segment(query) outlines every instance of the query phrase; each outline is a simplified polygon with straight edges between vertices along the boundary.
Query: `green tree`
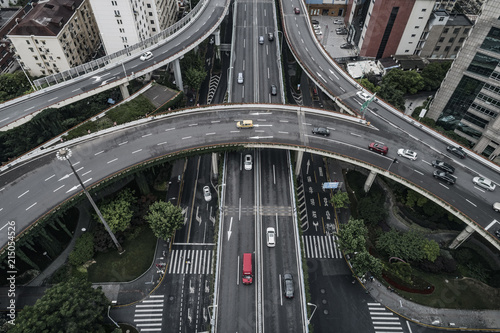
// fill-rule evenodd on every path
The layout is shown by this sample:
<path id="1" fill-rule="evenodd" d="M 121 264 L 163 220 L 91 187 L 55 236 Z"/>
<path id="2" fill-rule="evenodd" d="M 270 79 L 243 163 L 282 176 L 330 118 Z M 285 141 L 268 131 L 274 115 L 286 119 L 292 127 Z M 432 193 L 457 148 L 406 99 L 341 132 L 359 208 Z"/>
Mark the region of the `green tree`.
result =
<path id="1" fill-rule="evenodd" d="M 371 197 L 365 197 L 360 199 L 358 203 L 358 210 L 359 218 L 363 220 L 366 224 L 375 225 L 380 222 L 384 221 L 387 216 L 387 213 L 383 203 L 376 199 Z"/>
<path id="2" fill-rule="evenodd" d="M 422 207 L 428 202 L 428 199 L 422 195 L 410 189 L 408 189 L 406 198 L 406 202 L 405 205 L 411 208 L 414 208 L 415 206 Z"/>
<path id="3" fill-rule="evenodd" d="M 336 208 L 344 208 L 348 206 L 349 204 L 349 198 L 347 193 L 338 191 L 338 192 L 333 195 L 330 200 L 332 205 Z"/>
<path id="4" fill-rule="evenodd" d="M 26 306 L 18 315 L 15 321 L 16 325 L 10 328 L 9 333 L 35 333 L 64 332 L 69 333 L 90 332 L 105 333 L 104 324 L 104 320 L 107 309 L 110 303 L 100 288 L 94 289 L 89 281 L 73 278 L 67 281 L 57 284 L 46 290 L 45 295 L 36 302 L 34 306 Z"/>
<path id="5" fill-rule="evenodd" d="M 358 82 L 364 87 L 368 90 L 372 92 L 377 92 L 378 89 L 380 89 L 367 78 L 365 77 L 366 78 L 359 79 Z"/>
<path id="6" fill-rule="evenodd" d="M 75 266 L 78 266 L 92 259 L 94 254 L 94 245 L 93 236 L 90 232 L 85 232 L 76 240 L 75 245 L 69 256 L 69 263 Z"/>
<path id="7" fill-rule="evenodd" d="M 365 225 L 363 220 L 357 219 L 353 219 L 351 216 L 347 224 L 341 224 L 339 230 L 337 234 L 339 241 L 339 245 L 340 249 L 347 253 L 363 252 L 366 248 L 366 241 L 368 233 L 368 230 Z"/>
<path id="8" fill-rule="evenodd" d="M 152 230 L 156 237 L 166 240 L 171 237 L 172 237 L 175 231 L 183 226 L 184 220 L 181 208 L 175 206 L 169 202 L 158 201 L 149 206 L 149 213 L 145 217 L 146 221 L 148 221 Z"/>
<path id="9" fill-rule="evenodd" d="M 101 213 L 113 232 L 126 230 L 129 226 L 132 219 L 134 213 L 133 208 L 133 203 L 137 201 L 134 195 L 134 191 L 129 189 L 125 189 L 118 194 L 114 199 L 106 201 L 99 206 Z M 94 214 L 94 219 L 99 220 L 96 214 Z"/>
<path id="10" fill-rule="evenodd" d="M 428 90 L 434 90 L 438 89 L 445 77 L 452 63 L 450 60 L 445 62 L 433 62 L 429 64 L 424 68 L 420 74 L 424 81 L 425 89 Z"/>
<path id="11" fill-rule="evenodd" d="M 356 276 L 361 277 L 366 273 L 369 272 L 374 275 L 379 276 L 382 274 L 383 265 L 381 261 L 377 258 L 369 254 L 369 252 L 365 250 L 366 251 L 359 252 L 352 257 L 351 262 L 354 271 Z"/>
<path id="12" fill-rule="evenodd" d="M 385 232 L 377 239 L 376 246 L 378 250 L 385 253 L 390 257 L 395 257 L 407 261 L 421 261 L 425 259 L 434 262 L 439 254 L 439 246 L 435 241 L 426 239 L 423 235 L 413 230 L 405 233 L 400 233 L 393 229 L 388 232 Z"/>
<path id="13" fill-rule="evenodd" d="M 31 86 L 26 77 L 22 71 L 16 71 L 18 72 L 4 74 L 0 75 L 0 102 L 15 98 L 31 91 L 32 90 Z"/>
<path id="14" fill-rule="evenodd" d="M 378 96 L 394 106 L 400 110 L 405 110 L 405 102 L 404 95 L 403 91 L 400 90 L 390 84 L 384 83 L 382 83 L 378 92 Z"/>
<path id="15" fill-rule="evenodd" d="M 394 87 L 403 92 L 403 94 L 415 94 L 420 90 L 424 89 L 425 85 L 424 80 L 418 72 L 414 71 L 405 71 L 398 69 L 393 69 L 383 77 L 382 81 L 382 85 L 388 85 Z"/>
<path id="16" fill-rule="evenodd" d="M 207 74 L 204 68 L 195 68 L 191 67 L 186 70 L 185 75 L 185 80 L 187 85 L 193 90 L 198 91 L 201 86 L 201 85 Z"/>

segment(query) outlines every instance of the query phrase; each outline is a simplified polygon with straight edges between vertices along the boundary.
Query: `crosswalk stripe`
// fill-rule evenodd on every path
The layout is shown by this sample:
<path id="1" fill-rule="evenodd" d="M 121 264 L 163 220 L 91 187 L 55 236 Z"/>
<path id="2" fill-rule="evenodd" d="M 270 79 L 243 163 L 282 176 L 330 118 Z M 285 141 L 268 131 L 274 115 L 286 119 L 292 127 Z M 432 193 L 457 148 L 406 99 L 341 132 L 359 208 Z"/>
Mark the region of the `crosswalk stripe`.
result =
<path id="1" fill-rule="evenodd" d="M 304 251 L 306 258 L 326 258 L 330 259 L 335 258 L 342 258 L 342 254 L 337 245 L 337 238 L 334 236 L 302 236 L 302 242 L 304 247 Z"/>
<path id="2" fill-rule="evenodd" d="M 172 250 L 171 257 L 169 267 L 167 273 L 170 274 L 212 274 L 213 268 L 212 264 L 213 256 L 213 250 L 192 250 L 181 249 L 177 250 Z"/>
<path id="3" fill-rule="evenodd" d="M 375 333 L 400 333 L 404 332 L 400 322 L 400 318 L 394 315 L 394 313 L 389 311 L 379 303 L 367 303 L 370 316 Z"/>

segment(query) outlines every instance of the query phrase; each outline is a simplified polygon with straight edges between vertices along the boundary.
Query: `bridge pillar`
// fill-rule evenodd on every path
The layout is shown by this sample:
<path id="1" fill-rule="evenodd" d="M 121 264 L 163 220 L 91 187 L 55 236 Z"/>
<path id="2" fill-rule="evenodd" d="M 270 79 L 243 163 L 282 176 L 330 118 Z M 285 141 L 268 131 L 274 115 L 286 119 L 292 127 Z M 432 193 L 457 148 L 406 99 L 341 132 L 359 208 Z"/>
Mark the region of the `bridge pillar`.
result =
<path id="1" fill-rule="evenodd" d="M 181 72 L 180 63 L 179 59 L 177 59 L 173 61 L 173 64 L 174 76 L 177 88 L 181 91 L 183 91 L 183 85 Z"/>
<path id="2" fill-rule="evenodd" d="M 125 99 L 129 97 L 130 95 L 127 86 L 130 84 L 127 82 L 120 85 L 119 84 L 120 91 L 122 95 L 122 98 Z"/>
<path id="3" fill-rule="evenodd" d="M 466 227 L 452 242 L 449 247 L 451 249 L 455 249 L 457 248 L 471 236 L 474 231 L 473 227 L 467 226 Z"/>
<path id="4" fill-rule="evenodd" d="M 212 179 L 217 180 L 218 178 L 218 153 L 212 153 Z"/>
<path id="5" fill-rule="evenodd" d="M 297 151 L 297 158 L 295 168 L 295 176 L 299 176 L 300 174 L 302 161 L 304 152 L 302 151 Z"/>
<path id="6" fill-rule="evenodd" d="M 369 191 L 377 175 L 377 172 L 373 171 L 371 171 L 366 180 L 364 186 L 364 191 L 367 192 Z"/>
<path id="7" fill-rule="evenodd" d="M 220 28 L 217 28 L 216 31 L 215 30 L 213 34 L 215 37 L 214 36 L 215 41 L 215 55 L 217 59 L 221 59 L 220 52 Z"/>

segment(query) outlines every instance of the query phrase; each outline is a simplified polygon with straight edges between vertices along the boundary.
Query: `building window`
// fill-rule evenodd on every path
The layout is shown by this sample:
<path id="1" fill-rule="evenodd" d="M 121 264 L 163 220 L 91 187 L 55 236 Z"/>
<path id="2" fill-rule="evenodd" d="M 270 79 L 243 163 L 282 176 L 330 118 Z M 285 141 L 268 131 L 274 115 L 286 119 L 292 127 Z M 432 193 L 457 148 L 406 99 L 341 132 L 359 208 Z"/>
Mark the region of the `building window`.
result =
<path id="1" fill-rule="evenodd" d="M 492 27 L 480 47 L 480 48 L 500 54 L 500 29 L 498 28 Z"/>
<path id="2" fill-rule="evenodd" d="M 500 107 L 500 100 L 498 100 L 488 96 L 481 93 L 480 92 L 477 96 L 478 99 L 481 100 L 490 105 L 493 105 L 497 107 Z"/>
<path id="3" fill-rule="evenodd" d="M 34 59 L 37 61 L 38 60 L 38 56 L 34 56 Z"/>
<path id="4" fill-rule="evenodd" d="M 489 77 L 493 72 L 500 62 L 500 60 L 486 55 L 485 54 L 477 53 L 467 69 L 468 71 L 484 76 Z"/>
<path id="5" fill-rule="evenodd" d="M 444 17 L 440 17 L 439 19 L 439 23 L 440 22 L 444 21 Z"/>
<path id="6" fill-rule="evenodd" d="M 405 50 L 405 53 L 409 53 L 409 50 Z"/>
<path id="7" fill-rule="evenodd" d="M 448 52 L 450 50 L 450 46 L 446 46 L 444 50 L 446 52 Z"/>
<path id="8" fill-rule="evenodd" d="M 117 1 L 111 1 L 113 6 L 117 6 Z"/>
<path id="9" fill-rule="evenodd" d="M 46 42 L 45 41 L 41 41 L 42 43 L 42 45 L 46 45 Z"/>
<path id="10" fill-rule="evenodd" d="M 441 38 L 437 41 L 441 43 L 442 42 L 444 42 L 444 37 L 439 37 Z"/>
<path id="11" fill-rule="evenodd" d="M 120 16 L 120 11 L 118 10 L 114 10 L 115 17 L 120 17 L 121 15 Z"/>
<path id="12" fill-rule="evenodd" d="M 30 47 L 29 50 L 32 52 L 34 52 L 34 48 Z"/>
<path id="13" fill-rule="evenodd" d="M 444 28 L 443 31 L 444 35 L 445 34 L 449 32 L 449 28 Z"/>
<path id="14" fill-rule="evenodd" d="M 150 24 L 154 24 L 154 20 L 150 20 Z"/>
<path id="15" fill-rule="evenodd" d="M 119 29 L 120 33 L 124 33 L 125 31 L 125 29 L 123 28 L 121 28 Z"/>
<path id="16" fill-rule="evenodd" d="M 416 37 L 416 34 L 412 34 L 411 37 Z"/>
<path id="17" fill-rule="evenodd" d="M 151 8 L 151 4 L 147 4 L 147 8 Z"/>
<path id="18" fill-rule="evenodd" d="M 454 52 L 458 52 L 460 48 L 460 46 L 456 46 L 454 49 Z"/>
<path id="19" fill-rule="evenodd" d="M 491 85 L 487 83 L 485 83 L 484 86 L 484 88 L 495 93 L 500 95 L 500 87 Z"/>
<path id="20" fill-rule="evenodd" d="M 464 37 L 463 37 L 459 39 L 459 43 L 463 43 L 465 39 Z"/>
<path id="21" fill-rule="evenodd" d="M 423 17 L 419 17 L 418 19 L 423 19 Z"/>
<path id="22" fill-rule="evenodd" d="M 153 16 L 153 13 L 152 12 L 148 12 L 149 16 Z"/>
<path id="23" fill-rule="evenodd" d="M 453 32 L 454 34 L 458 34 L 460 32 L 460 28 L 455 28 Z"/>
<path id="24" fill-rule="evenodd" d="M 440 46 L 436 46 L 434 50 L 435 52 L 436 50 L 436 52 L 440 50 Z"/>
<path id="25" fill-rule="evenodd" d="M 476 103 L 472 103 L 471 108 L 478 112 L 479 112 L 485 115 L 494 119 L 498 116 L 498 113 L 494 111 L 488 109 Z"/>
<path id="26" fill-rule="evenodd" d="M 419 29 L 419 26 L 415 26 L 415 29 Z"/>
<path id="27" fill-rule="evenodd" d="M 451 37 L 448 42 L 451 43 L 453 43 L 455 39 L 454 37 Z"/>
<path id="28" fill-rule="evenodd" d="M 479 127 L 484 128 L 488 125 L 489 121 L 475 115 L 468 112 L 467 111 L 464 115 L 463 119 Z"/>
<path id="29" fill-rule="evenodd" d="M 426 12 L 426 8 L 424 8 L 423 7 L 422 12 Z"/>
<path id="30" fill-rule="evenodd" d="M 463 30 L 463 34 L 468 34 L 470 30 L 470 28 L 466 28 Z"/>
<path id="31" fill-rule="evenodd" d="M 29 39 L 28 41 L 27 39 L 26 42 L 29 46 L 30 42 Z"/>
<path id="32" fill-rule="evenodd" d="M 156 28 L 152 28 L 152 32 L 156 32 Z"/>
<path id="33" fill-rule="evenodd" d="M 118 19 L 117 22 L 117 24 L 121 25 L 122 24 L 123 24 L 121 19 Z"/>

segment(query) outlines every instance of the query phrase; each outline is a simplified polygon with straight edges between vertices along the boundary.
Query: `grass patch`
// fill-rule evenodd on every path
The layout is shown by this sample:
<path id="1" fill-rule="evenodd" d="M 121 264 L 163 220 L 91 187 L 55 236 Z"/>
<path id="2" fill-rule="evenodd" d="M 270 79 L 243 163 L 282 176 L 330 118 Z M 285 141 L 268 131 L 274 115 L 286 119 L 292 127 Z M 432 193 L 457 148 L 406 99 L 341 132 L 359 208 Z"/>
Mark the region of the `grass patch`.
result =
<path id="1" fill-rule="evenodd" d="M 414 269 L 413 274 L 427 281 L 435 287 L 434 291 L 431 295 L 426 295 L 413 293 L 409 293 L 399 290 L 397 291 L 405 298 L 420 304 L 436 308 L 465 309 L 473 309 L 477 310 L 490 309 L 496 310 L 500 308 L 500 290 L 496 288 L 491 287 L 476 280 L 468 278 L 458 278 L 454 275 L 439 275 L 427 273 Z"/>
<path id="2" fill-rule="evenodd" d="M 88 268 L 88 280 L 94 283 L 101 282 L 125 282 L 130 281 L 138 277 L 146 271 L 151 265 L 154 255 L 157 239 L 151 230 L 148 225 L 143 225 L 140 232 L 132 239 L 127 239 L 122 245 L 125 251 L 123 254 L 119 255 L 116 250 L 111 250 L 105 253 L 98 253 L 94 258 L 96 262 Z"/>

